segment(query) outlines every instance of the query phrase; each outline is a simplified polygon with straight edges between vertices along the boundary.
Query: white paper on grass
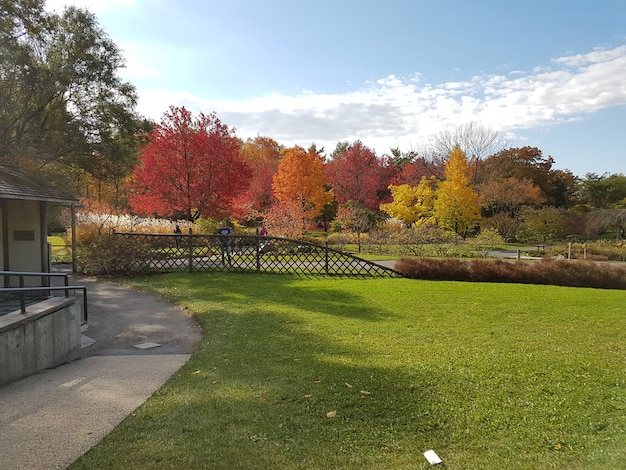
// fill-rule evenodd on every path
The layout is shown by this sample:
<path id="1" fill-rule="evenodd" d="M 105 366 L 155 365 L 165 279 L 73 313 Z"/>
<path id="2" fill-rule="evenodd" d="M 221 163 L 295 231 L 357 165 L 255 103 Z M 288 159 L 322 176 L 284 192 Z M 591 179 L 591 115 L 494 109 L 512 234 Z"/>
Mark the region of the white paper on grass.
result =
<path id="1" fill-rule="evenodd" d="M 442 461 L 438 455 L 436 454 L 434 450 L 429 450 L 423 453 L 425 457 L 431 465 L 439 464 L 443 462 Z"/>

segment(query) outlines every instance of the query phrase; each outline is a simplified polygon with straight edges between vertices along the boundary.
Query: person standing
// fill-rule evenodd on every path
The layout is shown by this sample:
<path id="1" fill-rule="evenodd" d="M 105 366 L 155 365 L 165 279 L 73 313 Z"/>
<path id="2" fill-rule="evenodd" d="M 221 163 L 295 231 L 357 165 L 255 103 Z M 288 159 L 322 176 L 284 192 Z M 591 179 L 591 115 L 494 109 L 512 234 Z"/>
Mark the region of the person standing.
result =
<path id="1" fill-rule="evenodd" d="M 179 225 L 177 223 L 174 230 L 175 238 L 176 249 L 180 248 L 180 240 L 182 233 L 182 231 Z"/>
<path id="2" fill-rule="evenodd" d="M 218 229 L 218 233 L 220 236 L 220 240 L 221 258 L 224 265 L 228 264 L 229 268 L 232 264 L 230 246 L 231 244 L 230 238 L 234 233 L 232 228 L 228 226 L 228 222 L 225 218 L 222 222 L 222 226 Z"/>

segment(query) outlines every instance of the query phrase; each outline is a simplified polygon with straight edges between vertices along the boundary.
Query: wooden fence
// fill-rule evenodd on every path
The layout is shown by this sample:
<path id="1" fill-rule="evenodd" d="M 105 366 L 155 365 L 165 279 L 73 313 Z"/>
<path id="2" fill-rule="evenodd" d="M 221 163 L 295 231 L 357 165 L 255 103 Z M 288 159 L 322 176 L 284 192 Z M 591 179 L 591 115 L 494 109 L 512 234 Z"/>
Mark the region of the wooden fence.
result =
<path id="1" fill-rule="evenodd" d="M 152 272 L 193 271 L 244 271 L 374 277 L 402 277 L 395 270 L 338 250 L 306 241 L 275 237 L 263 237 L 251 235 L 231 235 L 227 236 L 192 234 L 154 234 L 130 232 L 115 232 L 116 236 L 123 237 L 130 242 L 142 247 L 141 252 L 150 254 L 142 261 L 138 261 L 137 270 Z"/>

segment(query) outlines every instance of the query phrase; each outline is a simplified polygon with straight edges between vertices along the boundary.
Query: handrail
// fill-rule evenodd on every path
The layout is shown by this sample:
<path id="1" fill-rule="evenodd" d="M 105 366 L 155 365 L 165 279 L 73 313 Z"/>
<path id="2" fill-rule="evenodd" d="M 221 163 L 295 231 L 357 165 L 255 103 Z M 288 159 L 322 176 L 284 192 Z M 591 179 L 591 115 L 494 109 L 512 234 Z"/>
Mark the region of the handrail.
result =
<path id="1" fill-rule="evenodd" d="M 24 293 L 28 292 L 32 292 L 65 291 L 66 293 L 65 297 L 69 297 L 69 290 L 81 290 L 83 293 L 83 302 L 84 306 L 83 310 L 84 316 L 84 321 L 86 322 L 88 318 L 87 303 L 87 286 L 71 286 L 36 287 L 5 288 L 0 288 L 0 293 L 19 293 L 20 307 L 22 314 L 27 314 L 24 296 Z"/>
<path id="2" fill-rule="evenodd" d="M 13 271 L 0 271 L 0 275 L 19 275 L 43 277 L 68 277 L 68 274 L 64 273 L 42 272 L 35 272 Z"/>
<path id="3" fill-rule="evenodd" d="M 65 273 L 35 272 L 7 271 L 0 271 L 0 276 L 9 277 L 18 277 L 20 286 L 15 288 L 7 287 L 0 287 L 0 293 L 19 293 L 20 309 L 22 314 L 26 314 L 26 307 L 24 293 L 31 292 L 36 292 L 65 291 L 65 297 L 69 297 L 69 290 L 82 290 L 83 294 L 83 305 L 84 321 L 86 322 L 88 317 L 87 304 L 87 288 L 84 286 L 69 286 L 69 275 Z M 28 287 L 24 286 L 24 277 L 41 277 L 43 278 L 64 277 L 64 286 L 58 286 Z"/>

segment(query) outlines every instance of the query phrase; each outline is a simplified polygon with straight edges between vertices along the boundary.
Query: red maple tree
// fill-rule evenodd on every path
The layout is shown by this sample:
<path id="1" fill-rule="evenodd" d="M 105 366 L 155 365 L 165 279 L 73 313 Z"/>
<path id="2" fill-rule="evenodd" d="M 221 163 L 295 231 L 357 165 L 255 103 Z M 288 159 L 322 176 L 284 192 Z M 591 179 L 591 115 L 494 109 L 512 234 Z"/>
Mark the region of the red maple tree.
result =
<path id="1" fill-rule="evenodd" d="M 401 170 L 394 176 L 393 183 L 395 185 L 407 184 L 411 186 L 418 186 L 424 176 L 427 179 L 433 176 L 440 180 L 444 179 L 445 169 L 443 163 L 440 163 L 428 160 L 422 157 L 418 157 L 402 166 Z"/>
<path id="2" fill-rule="evenodd" d="M 329 183 L 333 189 L 336 199 L 340 205 L 352 201 L 368 209 L 376 211 L 381 201 L 387 194 L 386 189 L 389 183 L 389 169 L 378 159 L 373 151 L 357 140 L 353 145 L 341 146 L 334 152 L 333 157 L 325 166 L 325 172 Z"/>
<path id="3" fill-rule="evenodd" d="M 190 222 L 202 217 L 221 217 L 227 214 L 236 195 L 247 187 L 251 172 L 239 154 L 239 144 L 232 130 L 222 123 L 214 113 L 207 115 L 201 113 L 195 118 L 183 107 L 171 106 L 149 137 L 147 144 L 142 148 L 139 164 L 132 173 L 132 193 L 128 201 L 135 212 L 153 215 L 172 216 L 182 213 Z"/>
<path id="4" fill-rule="evenodd" d="M 248 139 L 242 146 L 240 152 L 241 156 L 251 169 L 252 175 L 250 183 L 246 191 L 242 193 L 238 199 L 238 203 L 242 206 L 248 206 L 248 213 L 262 212 L 266 210 L 274 203 L 275 199 L 273 194 L 272 183 L 273 177 L 277 172 L 281 157 L 282 146 L 272 139 L 268 137 L 257 136 L 253 139 Z"/>

